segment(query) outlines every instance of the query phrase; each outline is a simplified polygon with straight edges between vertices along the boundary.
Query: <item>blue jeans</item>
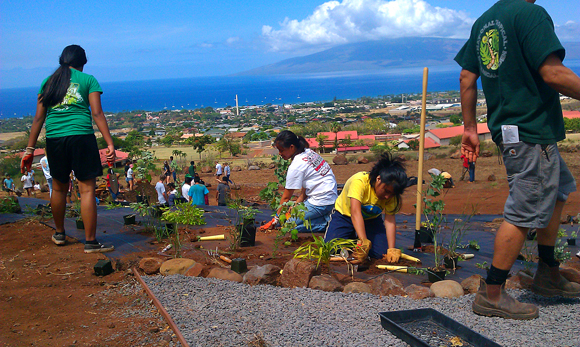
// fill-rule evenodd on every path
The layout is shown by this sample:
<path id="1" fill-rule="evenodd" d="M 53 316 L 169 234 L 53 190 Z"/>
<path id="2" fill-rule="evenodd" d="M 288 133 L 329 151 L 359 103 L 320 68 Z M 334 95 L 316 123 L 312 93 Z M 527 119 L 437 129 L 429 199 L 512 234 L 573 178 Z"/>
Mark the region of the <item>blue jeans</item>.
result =
<path id="1" fill-rule="evenodd" d="M 371 241 L 372 245 L 369 254 L 370 258 L 380 259 L 387 253 L 388 247 L 388 243 L 386 235 L 386 228 L 385 228 L 382 215 L 375 218 L 364 220 L 365 229 L 367 238 Z M 324 237 L 324 241 L 327 242 L 330 240 L 339 238 L 346 239 L 358 239 L 351 217 L 344 215 L 337 211 L 331 214 L 331 219 L 327 230 Z"/>
<path id="2" fill-rule="evenodd" d="M 316 233 L 325 232 L 328 223 L 330 219 L 330 214 L 334 208 L 334 204 L 323 206 L 317 206 L 313 205 L 306 201 L 304 204 L 308 210 L 305 214 L 305 220 L 310 220 L 311 230 L 308 230 L 304 225 L 301 219 L 296 220 L 297 225 L 296 229 L 300 232 L 314 232 Z"/>
<path id="3" fill-rule="evenodd" d="M 474 182 L 475 178 L 475 163 L 471 162 L 470 162 L 468 167 L 469 173 L 469 182 Z"/>
<path id="4" fill-rule="evenodd" d="M 52 178 L 48 179 L 47 178 L 47 183 L 49 187 L 50 197 L 52 196 L 52 192 L 53 188 L 52 183 Z"/>

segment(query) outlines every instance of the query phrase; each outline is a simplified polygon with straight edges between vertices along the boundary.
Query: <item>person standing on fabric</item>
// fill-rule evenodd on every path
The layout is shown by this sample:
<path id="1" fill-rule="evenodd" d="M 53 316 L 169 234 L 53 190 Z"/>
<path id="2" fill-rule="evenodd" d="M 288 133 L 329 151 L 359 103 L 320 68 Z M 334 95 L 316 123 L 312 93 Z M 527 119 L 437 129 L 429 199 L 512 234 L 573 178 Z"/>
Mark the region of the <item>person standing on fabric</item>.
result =
<path id="1" fill-rule="evenodd" d="M 173 182 L 176 182 L 177 176 L 178 165 L 176 161 L 174 160 L 173 156 L 170 156 L 170 159 L 169 164 L 173 177 Z"/>
<path id="2" fill-rule="evenodd" d="M 51 197 L 53 188 L 52 185 L 52 176 L 50 175 L 50 171 L 47 157 L 46 155 L 41 158 L 40 163 L 49 188 L 49 193 Z"/>
<path id="3" fill-rule="evenodd" d="M 159 181 L 155 184 L 155 189 L 158 195 L 158 203 L 161 205 L 165 205 L 167 202 L 167 196 L 165 187 L 164 183 L 166 180 L 166 176 L 162 174 L 161 176 L 160 174 Z"/>
<path id="4" fill-rule="evenodd" d="M 29 170 L 25 172 L 21 178 L 21 182 L 23 182 L 23 189 L 27 191 L 27 196 L 30 197 L 31 196 L 31 192 L 33 188 L 34 183 L 33 170 Z"/>
<path id="5" fill-rule="evenodd" d="M 201 184 L 198 175 L 194 179 L 194 185 L 192 185 L 188 193 L 190 200 L 191 204 L 195 206 L 201 206 L 206 205 L 207 196 L 209 193 L 209 191 L 205 185 Z"/>
<path id="6" fill-rule="evenodd" d="M 57 232 L 51 238 L 56 245 L 64 245 L 66 241 L 64 222 L 67 192 L 69 184 L 69 174 L 74 170 L 80 188 L 81 200 L 81 215 L 84 223 L 86 240 L 84 248 L 84 253 L 105 252 L 114 250 L 113 246 L 99 243 L 96 238 L 97 213 L 95 192 L 96 178 L 102 175 L 102 167 L 92 121 L 93 119 L 107 144 L 106 160 L 112 163 L 115 159 L 115 150 L 101 103 L 102 88 L 93 76 L 83 73 L 84 66 L 87 62 L 85 51 L 79 45 L 69 45 L 63 51 L 59 60 L 60 67 L 49 77 L 43 81 L 38 98 L 36 112 L 31 128 L 26 154 L 22 159 L 21 166 L 22 172 L 30 168 L 36 143 L 43 125 L 46 121 L 46 153 L 50 168 L 50 173 L 53 179 L 53 193 L 51 197 L 51 207 Z"/>
<path id="7" fill-rule="evenodd" d="M 460 79 L 462 111 L 465 125 L 461 150 L 470 162 L 476 162 L 479 155 L 479 140 L 476 121 L 477 81 L 480 76 L 488 107 L 488 124 L 494 141 L 501 150 L 508 177 L 509 193 L 504 209 L 504 220 L 496 234 L 493 259 L 486 280 L 482 282 L 471 308 L 476 314 L 515 319 L 533 319 L 539 316 L 538 306 L 518 302 L 505 291 L 505 283 L 509 272 L 519 254 L 529 229 L 536 228 L 539 260 L 531 291 L 544 296 L 580 297 L 580 284 L 571 283 L 560 275 L 558 262 L 553 255 L 562 211 L 569 194 L 576 191 L 576 183 L 558 151 L 557 142 L 566 139 L 559 93 L 580 100 L 580 78 L 561 63 L 566 53 L 555 33 L 552 20 L 543 8 L 534 4 L 535 0 L 503 0 L 497 2 L 474 23 L 470 38 L 455 58 L 462 68 Z"/>
<path id="8" fill-rule="evenodd" d="M 10 175 L 8 174 L 6 174 L 6 176 L 3 182 L 3 190 L 7 192 L 9 197 L 10 196 L 11 196 L 14 190 L 14 182 Z"/>
<path id="9" fill-rule="evenodd" d="M 227 182 L 224 177 L 223 181 L 218 178 L 219 182 L 216 191 L 216 201 L 218 204 L 218 206 L 227 206 L 227 202 L 229 199 L 231 190 Z"/>
<path id="10" fill-rule="evenodd" d="M 192 177 L 185 177 L 184 183 L 181 189 L 182 189 L 182 197 L 188 202 L 189 202 L 191 198 L 189 195 L 189 190 L 191 187 L 191 185 Z"/>
<path id="11" fill-rule="evenodd" d="M 217 162 L 215 167 L 216 169 L 216 178 L 222 175 L 223 171 L 222 173 L 222 165 L 218 162 Z"/>
<path id="12" fill-rule="evenodd" d="M 128 187 L 129 191 L 135 190 L 134 189 L 134 177 L 133 164 L 129 164 L 129 167 L 126 173 L 126 182 L 128 183 Z"/>
<path id="13" fill-rule="evenodd" d="M 307 210 L 304 220 L 310 220 L 310 230 L 305 226 L 302 220 L 296 220 L 298 232 L 324 232 L 326 228 L 337 197 L 337 185 L 335 176 L 329 164 L 317 153 L 309 149 L 308 144 L 304 138 L 296 135 L 290 131 L 286 130 L 279 133 L 273 143 L 284 160 L 293 159 L 286 174 L 286 185 L 280 201 L 280 205 L 273 220 L 260 229 L 266 229 L 277 223 L 277 218 L 282 210 L 282 204 L 291 200 L 295 190 L 300 189 L 300 194 L 296 200 L 296 204 L 303 202 Z"/>
<path id="14" fill-rule="evenodd" d="M 325 242 L 336 238 L 358 239 L 356 248 L 353 255 L 358 262 L 365 262 L 368 256 L 379 260 L 387 253 L 387 260 L 394 263 L 398 262 L 401 252 L 396 246 L 396 228 L 395 215 L 400 209 L 402 205 L 402 195 L 407 186 L 408 180 L 403 162 L 398 158 L 393 158 L 387 153 L 382 155 L 378 162 L 374 165 L 370 172 L 359 172 L 349 178 L 335 204 L 335 209 L 324 237 Z M 380 215 L 384 214 L 384 222 Z"/>

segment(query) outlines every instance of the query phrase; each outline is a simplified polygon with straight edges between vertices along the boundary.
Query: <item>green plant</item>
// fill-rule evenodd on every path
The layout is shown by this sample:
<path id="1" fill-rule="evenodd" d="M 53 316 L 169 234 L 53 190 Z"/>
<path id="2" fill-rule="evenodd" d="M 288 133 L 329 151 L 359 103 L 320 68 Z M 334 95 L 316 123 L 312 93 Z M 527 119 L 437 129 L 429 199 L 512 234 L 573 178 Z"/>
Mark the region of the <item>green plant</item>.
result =
<path id="1" fill-rule="evenodd" d="M 487 261 L 482 262 L 484 263 L 477 263 L 474 265 L 478 268 L 482 269 L 489 270 L 489 266 L 486 264 L 488 264 Z"/>
<path id="2" fill-rule="evenodd" d="M 474 211 L 469 215 L 459 219 L 455 219 L 453 223 L 452 229 L 450 235 L 450 239 L 448 245 L 448 257 L 455 258 L 459 255 L 456 251 L 468 231 L 467 226 L 471 219 L 475 213 Z"/>
<path id="3" fill-rule="evenodd" d="M 13 213 L 17 208 L 19 204 L 18 201 L 10 198 L 5 198 L 0 200 L 0 213 Z"/>
<path id="4" fill-rule="evenodd" d="M 445 202 L 442 199 L 438 200 L 433 199 L 440 196 L 445 182 L 445 178 L 441 174 L 437 175 L 430 174 L 432 179 L 427 189 L 423 194 L 423 199 L 424 207 L 423 212 L 425 216 L 427 225 L 430 225 L 433 234 L 434 252 L 434 270 L 439 270 L 443 269 L 443 256 L 440 251 L 441 243 L 442 245 L 441 234 L 442 225 L 444 221 L 443 211 L 445 206 Z"/>
<path id="5" fill-rule="evenodd" d="M 343 248 L 348 251 L 352 251 L 356 245 L 356 240 L 346 239 L 333 239 L 326 242 L 322 236 L 313 235 L 314 241 L 310 241 L 303 244 L 293 252 L 294 258 L 301 259 L 317 260 L 317 269 L 322 261 L 328 266 L 330 262 L 330 257 L 335 254 L 341 252 Z"/>
<path id="6" fill-rule="evenodd" d="M 260 199 L 268 203 L 268 204 L 271 209 L 275 209 L 279 206 L 281 195 L 279 191 L 279 186 L 277 182 L 269 182 L 265 188 L 259 192 Z"/>
<path id="7" fill-rule="evenodd" d="M 476 250 L 480 250 L 480 245 L 479 245 L 477 240 L 469 240 L 468 243 L 468 247 L 469 247 Z"/>
<path id="8" fill-rule="evenodd" d="M 577 231 L 572 231 L 570 234 L 570 238 L 573 239 L 577 238 L 578 232 L 580 231 L 580 227 Z"/>
<path id="9" fill-rule="evenodd" d="M 292 242 L 298 240 L 297 222 L 296 224 L 296 220 L 302 220 L 306 228 L 310 230 L 310 221 L 304 219 L 307 210 L 306 206 L 302 203 L 295 204 L 292 200 L 282 204 L 282 209 L 280 215 L 279 220 L 281 227 L 274 241 L 273 252 L 273 256 L 275 256 L 280 243 L 283 238 L 290 232 Z M 287 212 L 290 212 L 290 214 L 287 218 Z"/>
<path id="10" fill-rule="evenodd" d="M 562 238 L 564 238 L 568 236 L 564 229 L 560 228 L 558 231 L 557 236 L 558 237 L 556 241 L 554 252 L 554 257 L 557 261 L 562 262 L 562 263 L 567 261 L 571 258 L 571 254 L 570 252 L 566 250 L 567 244 L 567 243 L 562 241 Z"/>
<path id="11" fill-rule="evenodd" d="M 113 202 L 110 203 L 105 206 L 106 211 L 107 210 L 112 210 L 124 207 L 120 204 L 117 204 Z"/>
<path id="12" fill-rule="evenodd" d="M 166 221 L 170 223 L 188 225 L 202 225 L 206 224 L 204 217 L 204 210 L 196 207 L 187 202 L 182 203 L 177 203 L 174 209 L 164 208 L 161 216 L 161 220 Z"/>
<path id="13" fill-rule="evenodd" d="M 151 176 L 149 173 L 150 170 L 155 170 L 155 166 L 154 161 L 155 159 L 154 154 L 148 151 L 142 151 L 140 159 L 137 160 L 136 165 L 135 172 L 135 176 L 140 179 L 145 179 L 151 182 Z"/>
<path id="14" fill-rule="evenodd" d="M 236 212 L 234 224 L 229 230 L 229 238 L 228 238 L 230 246 L 229 247 L 231 251 L 237 250 L 241 243 L 242 234 L 244 227 L 244 220 L 254 220 L 256 213 L 259 211 L 249 206 L 244 206 L 240 198 L 230 199 L 227 206 Z"/>

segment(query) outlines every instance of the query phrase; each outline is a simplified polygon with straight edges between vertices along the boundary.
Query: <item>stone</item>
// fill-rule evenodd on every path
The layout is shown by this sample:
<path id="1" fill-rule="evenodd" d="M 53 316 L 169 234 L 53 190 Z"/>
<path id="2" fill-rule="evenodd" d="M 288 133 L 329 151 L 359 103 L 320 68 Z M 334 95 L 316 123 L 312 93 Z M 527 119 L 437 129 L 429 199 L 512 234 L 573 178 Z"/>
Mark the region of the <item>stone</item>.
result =
<path id="1" fill-rule="evenodd" d="M 247 170 L 253 171 L 254 170 L 260 170 L 260 167 L 256 165 L 253 165 L 249 166 Z"/>
<path id="2" fill-rule="evenodd" d="M 160 268 L 160 273 L 163 275 L 185 274 L 186 271 L 195 264 L 195 260 L 184 258 L 178 258 L 174 259 L 171 259 L 164 262 L 163 263 Z"/>
<path id="3" fill-rule="evenodd" d="M 347 160 L 346 156 L 342 155 L 338 155 L 333 158 L 333 163 L 336 165 L 346 165 L 348 164 L 348 160 Z"/>
<path id="4" fill-rule="evenodd" d="M 357 163 L 360 164 L 365 164 L 369 163 L 369 160 L 365 157 L 361 155 L 357 157 Z"/>
<path id="5" fill-rule="evenodd" d="M 458 150 L 456 151 L 452 154 L 450 156 L 451 159 L 460 159 L 461 157 L 461 152 L 462 151 Z"/>
<path id="6" fill-rule="evenodd" d="M 469 294 L 477 293 L 480 287 L 480 279 L 483 277 L 479 275 L 473 275 L 461 281 L 461 285 L 464 291 Z"/>
<path id="7" fill-rule="evenodd" d="M 460 283 L 452 280 L 442 280 L 444 281 L 439 281 L 432 284 L 430 288 L 432 292 L 435 297 L 451 298 L 455 298 L 463 296 L 464 292 L 463 288 Z"/>
<path id="8" fill-rule="evenodd" d="M 506 282 L 505 288 L 508 289 L 524 289 L 531 290 L 531 288 L 533 281 L 533 277 L 526 273 L 520 270 L 520 271 L 513 276 L 509 278 Z"/>
<path id="9" fill-rule="evenodd" d="M 424 161 L 425 161 L 435 158 L 435 156 L 433 154 L 429 153 L 425 153 L 424 156 Z"/>
<path id="10" fill-rule="evenodd" d="M 188 269 L 187 270 L 184 275 L 186 276 L 195 277 L 201 277 L 202 273 L 205 268 L 205 267 L 203 264 L 199 263 L 196 262 L 195 264 Z"/>
<path id="11" fill-rule="evenodd" d="M 139 268 L 144 271 L 145 274 L 150 275 L 158 273 L 160 270 L 161 265 L 163 264 L 163 260 L 162 260 L 158 258 L 154 258 L 150 257 L 151 258 L 144 258 L 140 260 L 139 264 Z"/>
<path id="12" fill-rule="evenodd" d="M 480 156 L 483 157 L 492 157 L 493 155 L 492 151 L 488 150 L 484 150 L 480 152 Z"/>
<path id="13" fill-rule="evenodd" d="M 298 287 L 307 287 L 310 281 L 313 276 L 319 273 L 314 263 L 304 260 L 293 258 L 285 264 L 283 271 L 280 278 L 280 282 L 283 287 L 293 288 Z"/>
<path id="14" fill-rule="evenodd" d="M 209 166 L 204 166 L 201 168 L 201 172 L 204 173 L 209 173 L 213 172 L 213 168 Z"/>
<path id="15" fill-rule="evenodd" d="M 276 168 L 276 164 L 275 163 L 271 163 L 268 165 L 268 169 L 274 169 Z"/>
<path id="16" fill-rule="evenodd" d="M 344 287 L 341 283 L 331 276 L 326 274 L 322 274 L 324 275 L 313 276 L 310 281 L 308 287 L 312 289 L 320 290 L 330 292 L 338 292 L 342 291 Z"/>
<path id="17" fill-rule="evenodd" d="M 208 275 L 207 278 L 214 278 L 231 281 L 235 282 L 242 283 L 243 279 L 243 277 L 239 274 L 232 270 L 224 268 L 218 268 L 213 268 Z"/>
<path id="18" fill-rule="evenodd" d="M 403 296 L 406 295 L 401 282 L 397 279 L 389 275 L 383 275 L 374 279 L 369 282 L 373 294 L 382 296 L 397 295 Z"/>
<path id="19" fill-rule="evenodd" d="M 492 174 L 488 176 L 487 180 L 491 182 L 493 182 L 497 180 L 496 176 L 493 174 Z"/>
<path id="20" fill-rule="evenodd" d="M 346 285 L 343 290 L 344 293 L 372 293 L 372 289 L 371 288 L 367 283 L 361 282 L 351 282 Z"/>
<path id="21" fill-rule="evenodd" d="M 427 298 L 433 296 L 433 295 L 430 289 L 426 287 L 418 285 L 412 284 L 407 287 L 404 290 L 407 294 L 408 297 L 413 299 L 415 300 L 419 300 Z"/>
<path id="22" fill-rule="evenodd" d="M 281 268 L 272 264 L 267 264 L 263 266 L 256 266 L 252 268 L 244 275 L 243 279 L 243 283 L 251 285 L 266 284 L 273 285 L 277 285 L 279 281 Z"/>
<path id="23" fill-rule="evenodd" d="M 569 281 L 571 282 L 580 283 L 580 272 L 572 268 L 564 267 L 566 268 L 560 268 L 560 272 L 561 276 L 565 278 Z"/>
<path id="24" fill-rule="evenodd" d="M 233 166 L 232 168 L 231 166 L 231 171 L 237 172 L 242 171 L 242 170 L 241 166 Z"/>

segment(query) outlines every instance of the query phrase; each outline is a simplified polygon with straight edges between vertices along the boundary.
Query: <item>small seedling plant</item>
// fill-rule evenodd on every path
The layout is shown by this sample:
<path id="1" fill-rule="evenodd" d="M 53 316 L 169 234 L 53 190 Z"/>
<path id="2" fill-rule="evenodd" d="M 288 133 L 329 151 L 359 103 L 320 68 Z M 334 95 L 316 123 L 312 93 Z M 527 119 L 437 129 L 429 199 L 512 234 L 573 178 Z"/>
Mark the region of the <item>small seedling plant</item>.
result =
<path id="1" fill-rule="evenodd" d="M 174 258 L 181 257 L 181 252 L 182 244 L 177 226 L 178 224 L 187 225 L 205 225 L 204 210 L 192 205 L 188 202 L 177 203 L 174 209 L 168 208 L 163 208 L 163 212 L 160 219 L 174 225 L 174 230 L 172 243 L 175 250 Z M 170 233 L 165 230 L 166 235 Z"/>
<path id="2" fill-rule="evenodd" d="M 269 182 L 267 186 L 259 193 L 260 198 L 268 203 L 271 209 L 277 209 L 280 203 L 281 195 L 279 191 L 279 186 L 284 187 L 286 182 L 286 174 L 289 166 L 292 160 L 285 160 L 280 156 L 272 156 L 272 161 L 277 165 L 274 172 L 278 182 Z"/>
<path id="3" fill-rule="evenodd" d="M 427 189 L 423 194 L 423 199 L 424 207 L 423 212 L 425 216 L 427 225 L 430 225 L 433 233 L 434 253 L 434 265 L 433 270 L 438 271 L 443 270 L 443 256 L 440 251 L 442 242 L 441 231 L 444 220 L 443 212 L 446 203 L 442 200 L 433 200 L 440 196 L 446 179 L 441 174 L 437 175 L 430 174 L 432 179 Z"/>
<path id="4" fill-rule="evenodd" d="M 19 204 L 18 201 L 10 198 L 5 198 L 0 200 L 0 213 L 13 213 L 13 211 L 17 208 Z"/>
<path id="5" fill-rule="evenodd" d="M 282 209 L 279 218 L 279 220 L 281 227 L 275 238 L 273 248 L 273 256 L 276 255 L 279 245 L 283 238 L 290 234 L 291 241 L 297 241 L 298 239 L 297 220 L 301 220 L 308 231 L 311 229 L 310 222 L 309 220 L 305 220 L 305 216 L 307 209 L 303 203 L 297 203 L 293 201 L 289 201 L 282 204 Z M 290 213 L 289 217 L 286 216 L 289 211 Z"/>
<path id="6" fill-rule="evenodd" d="M 356 240 L 339 238 L 330 240 L 327 243 L 322 236 L 313 235 L 314 241 L 310 241 L 303 244 L 293 252 L 294 258 L 301 259 L 317 260 L 317 268 L 319 267 L 321 262 L 326 264 L 330 272 L 330 260 L 331 256 L 343 252 L 343 249 L 350 252 L 356 247 Z"/>
<path id="7" fill-rule="evenodd" d="M 567 261 L 571 258 L 571 254 L 570 252 L 566 250 L 567 246 L 568 246 L 566 241 L 561 239 L 568 237 L 568 236 L 564 229 L 560 228 L 559 229 L 557 234 L 557 238 L 554 251 L 554 258 L 558 261 L 563 263 Z"/>
<path id="8" fill-rule="evenodd" d="M 253 221 L 258 211 L 252 207 L 248 206 L 244 206 L 241 199 L 238 198 L 229 200 L 228 207 L 236 212 L 236 214 L 234 222 L 234 226 L 230 228 L 229 238 L 228 238 L 230 246 L 229 245 L 230 251 L 235 251 L 240 247 L 245 221 Z"/>

